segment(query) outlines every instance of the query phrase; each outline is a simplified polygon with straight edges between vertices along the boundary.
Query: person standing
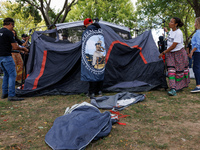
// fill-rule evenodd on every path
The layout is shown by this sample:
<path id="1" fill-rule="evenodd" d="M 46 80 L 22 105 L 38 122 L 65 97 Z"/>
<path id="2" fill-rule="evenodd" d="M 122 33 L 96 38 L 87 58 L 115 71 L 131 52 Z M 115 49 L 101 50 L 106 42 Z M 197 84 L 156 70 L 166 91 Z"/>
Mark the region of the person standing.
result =
<path id="1" fill-rule="evenodd" d="M 187 46 L 186 50 L 188 55 L 189 63 L 189 68 L 192 68 L 192 63 L 193 59 L 189 57 L 189 55 L 192 49 L 191 42 L 192 41 L 190 41 Z"/>
<path id="2" fill-rule="evenodd" d="M 26 47 L 29 51 L 30 50 L 31 42 L 29 42 L 30 36 L 29 36 L 26 34 L 22 34 L 21 36 L 22 38 L 21 43 L 22 41 L 22 46 Z M 28 60 L 29 54 L 27 53 L 21 53 L 21 58 L 22 56 L 24 63 L 25 71 L 26 73 L 26 65 Z"/>
<path id="3" fill-rule="evenodd" d="M 196 81 L 196 88 L 191 91 L 192 93 L 199 92 L 200 92 L 200 17 L 199 17 L 195 19 L 195 27 L 196 31 L 191 40 L 192 45 L 192 49 L 189 55 L 190 58 L 194 57 L 193 58 L 193 69 Z"/>
<path id="4" fill-rule="evenodd" d="M 169 32 L 167 39 L 167 49 L 160 54 L 159 57 L 160 59 L 165 53 L 167 66 L 168 71 L 169 85 L 170 89 L 167 93 L 171 96 L 175 96 L 177 91 L 183 89 L 184 87 L 188 87 L 189 83 L 190 83 L 188 62 L 188 58 L 185 48 L 184 50 L 183 37 L 182 31 L 178 28 L 180 27 L 184 26 L 183 25 L 182 21 L 178 18 L 177 17 L 173 17 L 170 21 L 169 24 L 169 28 L 173 29 Z M 167 29 L 168 28 L 164 28 L 165 31 L 168 32 Z"/>
<path id="5" fill-rule="evenodd" d="M 12 48 L 14 50 L 22 50 L 26 52 L 28 52 L 28 49 L 24 47 L 23 48 L 18 46 L 15 40 L 14 35 L 12 31 L 14 27 L 14 20 L 11 18 L 5 18 L 3 21 L 3 28 L 0 29 L 0 64 L 3 71 L 4 75 L 2 86 L 2 94 L 1 98 L 3 99 L 8 97 L 8 101 L 20 101 L 24 99 L 22 98 L 16 97 L 15 90 L 15 85 L 16 73 L 15 64 L 12 57 L 11 52 Z"/>
<path id="6" fill-rule="evenodd" d="M 23 69 L 24 62 L 23 61 L 22 57 L 20 53 L 20 51 L 16 50 L 18 51 L 12 51 L 12 57 L 15 63 L 15 67 L 17 75 L 16 78 L 16 85 L 21 85 L 20 83 L 22 80 L 22 76 L 24 79 L 25 75 Z M 19 39 L 17 35 L 17 33 L 14 29 L 12 32 L 13 32 L 15 39 L 15 40 L 19 47 L 20 46 L 24 46 L 21 44 L 23 44 Z M 23 72 L 23 76 L 22 74 Z"/>
<path id="7" fill-rule="evenodd" d="M 103 31 L 98 23 L 93 23 L 92 19 L 88 18 L 86 18 L 83 23 L 86 28 L 82 35 L 82 45 L 81 72 L 81 80 L 84 81 L 88 81 L 89 85 L 88 96 L 91 98 L 95 97 L 95 95 L 102 96 L 103 85 L 105 66 L 105 61 L 104 61 L 106 53 L 104 40 Z M 98 57 L 96 53 L 97 49 L 101 49 L 102 50 L 98 51 Z"/>

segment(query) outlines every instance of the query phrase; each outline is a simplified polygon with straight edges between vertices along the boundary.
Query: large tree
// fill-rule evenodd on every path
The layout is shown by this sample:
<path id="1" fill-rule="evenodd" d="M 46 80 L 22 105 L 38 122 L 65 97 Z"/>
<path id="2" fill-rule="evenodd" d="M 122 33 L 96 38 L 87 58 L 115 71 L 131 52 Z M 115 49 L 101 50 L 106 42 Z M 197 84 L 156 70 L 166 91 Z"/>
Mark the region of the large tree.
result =
<path id="1" fill-rule="evenodd" d="M 198 16 L 199 9 L 196 8 L 196 6 L 200 7 L 200 1 L 198 0 L 138 0 L 137 4 L 136 2 L 137 8 L 137 12 L 138 20 L 140 27 L 141 28 L 145 29 L 146 28 L 159 28 L 164 25 L 168 27 L 168 25 L 167 24 L 172 17 L 178 17 L 183 21 L 185 25 L 182 28 L 185 38 L 187 43 L 190 36 L 194 31 L 194 21 L 195 17 L 199 17 Z"/>
<path id="2" fill-rule="evenodd" d="M 30 29 L 31 29 L 35 28 L 37 24 L 40 26 L 42 25 L 46 25 L 42 21 L 40 17 L 39 18 L 35 18 L 29 13 L 24 13 L 25 10 L 30 9 L 26 7 L 20 7 L 22 8 L 18 9 L 19 8 L 19 4 L 17 3 L 4 2 L 0 2 L 1 7 L 0 8 L 0 19 L 1 17 L 0 27 L 4 26 L 3 25 L 3 19 L 4 19 L 8 17 L 12 17 L 15 21 L 15 29 L 17 32 L 19 36 L 24 33 L 28 34 Z"/>
<path id="3" fill-rule="evenodd" d="M 107 21 L 118 24 L 123 25 L 128 27 L 133 28 L 136 26 L 136 21 L 133 4 L 132 4 L 131 0 L 79 0 L 77 4 L 77 5 L 74 6 L 66 19 L 71 22 L 72 21 L 83 20 L 86 18 L 93 18 L 91 19 L 97 18 L 100 20 Z"/>
<path id="4" fill-rule="evenodd" d="M 187 0 L 187 1 L 191 6 L 194 10 L 196 17 L 200 17 L 200 0 Z"/>
<path id="5" fill-rule="evenodd" d="M 43 18 L 47 26 L 53 25 L 57 23 L 63 23 L 68 14 L 71 9 L 71 7 L 77 3 L 79 1 L 77 0 L 71 0 L 70 2 L 67 0 L 65 0 L 65 1 L 63 5 L 62 9 L 57 12 L 53 9 L 50 7 L 51 3 L 51 0 L 15 0 L 19 3 L 23 4 L 27 4 L 31 5 L 35 9 L 40 11 Z"/>

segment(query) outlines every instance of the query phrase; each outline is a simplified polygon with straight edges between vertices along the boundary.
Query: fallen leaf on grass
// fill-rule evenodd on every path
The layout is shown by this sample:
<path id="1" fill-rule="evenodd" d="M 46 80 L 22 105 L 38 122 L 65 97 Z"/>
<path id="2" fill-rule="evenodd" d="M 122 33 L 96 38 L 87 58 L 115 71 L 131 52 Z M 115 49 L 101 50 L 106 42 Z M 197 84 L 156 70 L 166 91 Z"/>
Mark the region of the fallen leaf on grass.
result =
<path id="1" fill-rule="evenodd" d="M 185 143 L 186 139 L 182 138 L 181 138 L 183 142 L 184 141 Z"/>
<path id="2" fill-rule="evenodd" d="M 10 136 L 10 138 L 15 138 L 15 136 Z"/>

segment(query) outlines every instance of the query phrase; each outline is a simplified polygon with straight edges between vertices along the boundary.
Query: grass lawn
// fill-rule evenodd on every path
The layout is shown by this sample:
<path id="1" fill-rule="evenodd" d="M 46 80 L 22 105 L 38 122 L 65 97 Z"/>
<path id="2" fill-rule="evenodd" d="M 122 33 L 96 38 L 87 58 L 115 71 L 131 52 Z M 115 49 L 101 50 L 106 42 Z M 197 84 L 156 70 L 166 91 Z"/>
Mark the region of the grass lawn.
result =
<path id="1" fill-rule="evenodd" d="M 110 134 L 106 137 L 95 142 L 91 142 L 86 148 L 86 150 L 151 150 L 155 149 L 178 150 L 200 150 L 200 93 L 192 94 L 190 92 L 195 86 L 195 80 L 192 78 L 189 87 L 177 93 L 177 96 L 172 97 L 168 96 L 166 91 L 163 89 L 146 92 L 141 92 L 142 94 L 146 94 L 146 98 L 143 102 L 137 103 L 128 107 L 119 113 L 130 116 L 120 120 L 120 122 L 126 123 L 126 126 L 114 124 Z M 78 103 L 87 102 L 91 100 L 82 94 L 80 95 L 58 96 L 51 96 L 31 97 L 27 98 L 23 101 L 17 102 L 9 102 L 5 99 L 0 99 L 0 150 L 49 150 L 51 149 L 44 141 L 46 134 L 52 126 L 55 119 L 64 114 L 66 108 Z M 114 93 L 107 93 L 104 95 L 114 95 Z M 0 79 L 0 86 L 2 82 Z"/>

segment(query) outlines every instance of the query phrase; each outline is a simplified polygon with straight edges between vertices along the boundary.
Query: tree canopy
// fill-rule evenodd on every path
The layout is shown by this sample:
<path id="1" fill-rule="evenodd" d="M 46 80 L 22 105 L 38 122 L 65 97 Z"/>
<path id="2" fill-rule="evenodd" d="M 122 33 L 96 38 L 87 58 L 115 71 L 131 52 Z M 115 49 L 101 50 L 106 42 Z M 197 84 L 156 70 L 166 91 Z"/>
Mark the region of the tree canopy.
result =
<path id="1" fill-rule="evenodd" d="M 184 34 L 185 39 L 189 39 L 194 31 L 194 19 L 200 16 L 200 0 L 137 0 L 136 5 L 136 11 L 131 1 L 132 0 L 70 0 L 72 1 L 65 0 L 60 11 L 50 7 L 52 0 L 14 0 L 19 4 L 14 7 L 10 6 L 10 10 L 5 10 L 9 12 L 6 16 L 16 16 L 18 13 L 20 20 L 28 20 L 32 19 L 35 26 L 44 19 L 45 24 L 48 26 L 58 23 L 69 22 L 80 20 L 83 20 L 88 17 L 93 19 L 98 18 L 102 20 L 126 26 L 132 29 L 139 29 L 141 34 L 146 29 L 160 28 L 164 26 L 168 27 L 169 20 L 173 17 L 178 17 L 182 20 L 185 25 L 181 28 Z M 4 8 L 0 8 L 0 13 L 5 15 L 5 11 L 1 10 Z M 26 25 L 30 21 L 26 21 L 22 26 Z M 1 18 L 3 18 L 1 14 Z"/>
<path id="2" fill-rule="evenodd" d="M 36 18 L 30 15 L 32 14 L 23 12 L 30 8 L 28 7 L 21 7 L 19 10 L 19 5 L 21 4 L 16 3 L 4 2 L 0 2 L 1 5 L 0 10 L 0 19 L 1 17 L 0 25 L 2 28 L 3 24 L 3 19 L 4 19 L 8 17 L 12 17 L 15 21 L 15 29 L 17 32 L 19 36 L 24 33 L 28 34 L 29 30 L 36 27 L 38 25 L 44 25 L 44 23 L 40 17 Z"/>
<path id="3" fill-rule="evenodd" d="M 136 24 L 136 20 L 135 15 L 134 8 L 132 3 L 131 0 L 79 0 L 77 4 L 77 5 L 74 6 L 66 19 L 66 21 L 70 21 L 83 20 L 86 18 L 90 18 L 92 19 L 97 18 L 100 20 L 102 20 L 118 24 L 126 26 L 130 28 L 135 28 Z"/>
<path id="4" fill-rule="evenodd" d="M 168 23 L 171 18 L 174 17 L 178 17 L 183 21 L 184 25 L 181 29 L 182 29 L 187 43 L 188 40 L 190 36 L 194 31 L 194 19 L 199 16 L 199 11 L 200 9 L 197 10 L 196 6 L 200 7 L 200 1 L 198 0 L 138 0 L 136 4 L 137 8 L 136 12 L 137 12 L 139 28 L 141 29 L 150 28 L 159 28 L 164 26 L 168 27 Z"/>
<path id="5" fill-rule="evenodd" d="M 72 6 L 76 4 L 78 0 L 71 0 L 70 2 L 67 0 L 65 0 L 65 1 L 61 10 L 58 12 L 50 7 L 51 3 L 51 0 L 16 0 L 16 2 L 21 3 L 19 4 L 24 5 L 28 4 L 30 5 L 34 8 L 33 10 L 41 11 L 40 12 L 47 26 L 53 25 L 57 23 L 63 23 L 69 12 L 70 11 Z"/>

